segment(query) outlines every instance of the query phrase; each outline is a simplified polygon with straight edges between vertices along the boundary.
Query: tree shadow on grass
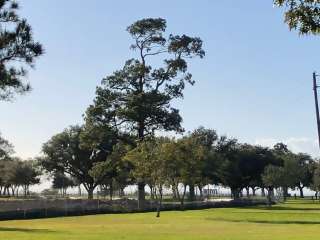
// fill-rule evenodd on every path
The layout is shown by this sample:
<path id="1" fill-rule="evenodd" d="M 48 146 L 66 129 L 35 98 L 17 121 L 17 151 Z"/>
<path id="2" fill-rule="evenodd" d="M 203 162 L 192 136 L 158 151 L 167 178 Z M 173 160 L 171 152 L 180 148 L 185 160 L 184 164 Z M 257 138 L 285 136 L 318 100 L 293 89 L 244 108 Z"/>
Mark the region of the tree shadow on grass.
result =
<path id="1" fill-rule="evenodd" d="M 318 199 L 317 201 L 310 200 L 306 200 L 302 202 L 297 200 L 295 201 L 288 201 L 284 203 L 288 205 L 293 205 L 297 204 L 295 205 L 308 204 L 319 204 L 319 203 Z"/>
<path id="2" fill-rule="evenodd" d="M 320 211 L 320 207 L 318 208 L 309 207 L 309 208 L 298 207 L 294 207 L 276 206 L 269 207 L 263 206 L 259 207 L 246 207 L 248 208 L 244 207 L 238 209 L 256 210 L 266 210 L 264 211 L 273 210 L 278 210 L 295 211 Z"/>
<path id="3" fill-rule="evenodd" d="M 296 224 L 309 225 L 320 224 L 320 221 L 312 221 L 294 220 L 264 220 L 246 219 L 237 220 L 235 219 L 215 218 L 208 218 L 205 220 L 220 221 L 228 222 L 241 223 L 249 223 L 268 224 Z"/>
<path id="4" fill-rule="evenodd" d="M 37 229 L 21 228 L 14 228 L 4 227 L 0 227 L 0 232 L 14 232 L 31 233 L 51 233 L 55 232 L 55 231 L 47 229 Z"/>
<path id="5" fill-rule="evenodd" d="M 269 214 L 271 213 L 267 210 L 273 210 L 271 209 L 267 209 L 264 211 L 238 211 L 237 212 L 235 211 L 230 213 L 237 214 Z M 285 212 L 275 212 L 273 213 L 277 215 L 281 214 L 288 215 L 288 214 L 293 215 L 301 215 L 302 213 L 300 212 L 289 212 L 291 213 Z M 319 216 L 319 212 L 306 212 L 302 214 L 306 214 L 311 215 L 318 214 Z"/>

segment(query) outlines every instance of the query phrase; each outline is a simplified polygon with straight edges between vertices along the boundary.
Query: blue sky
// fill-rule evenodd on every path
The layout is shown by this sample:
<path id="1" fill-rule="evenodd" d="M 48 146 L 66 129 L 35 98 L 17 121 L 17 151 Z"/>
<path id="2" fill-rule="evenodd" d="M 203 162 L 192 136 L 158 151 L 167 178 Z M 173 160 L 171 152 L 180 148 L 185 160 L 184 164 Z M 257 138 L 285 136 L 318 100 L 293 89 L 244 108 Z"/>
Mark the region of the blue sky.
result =
<path id="1" fill-rule="evenodd" d="M 144 17 L 161 17 L 167 20 L 167 33 L 195 35 L 203 39 L 206 56 L 203 60 L 191 60 L 190 69 L 196 81 L 195 86 L 186 88 L 185 98 L 173 104 L 180 109 L 184 120 L 183 125 L 186 130 L 192 130 L 200 125 L 216 129 L 219 133 L 238 138 L 244 142 L 257 143 L 269 146 L 278 141 L 285 141 L 293 151 L 304 151 L 317 155 L 315 114 L 312 90 L 312 72 L 316 70 L 320 72 L 319 55 L 319 37 L 314 36 L 302 37 L 295 32 L 290 32 L 283 22 L 282 10 L 273 7 L 272 1 L 238 1 L 234 0 L 218 1 L 207 0 L 191 1 L 149 1 L 145 0 L 129 1 L 120 0 L 116 1 L 93 0 L 89 1 L 79 0 L 30 0 L 21 2 L 21 15 L 27 18 L 34 30 L 35 38 L 43 44 L 47 53 L 37 62 L 35 70 L 31 70 L 28 77 L 34 89 L 31 93 L 25 96 L 18 96 L 14 102 L 1 102 L 0 130 L 3 136 L 14 144 L 17 156 L 30 157 L 39 154 L 42 144 L 55 134 L 72 124 L 81 123 L 83 113 L 94 97 L 95 88 L 105 76 L 122 67 L 124 61 L 135 55 L 129 49 L 131 39 L 125 29 L 133 22 Z"/>

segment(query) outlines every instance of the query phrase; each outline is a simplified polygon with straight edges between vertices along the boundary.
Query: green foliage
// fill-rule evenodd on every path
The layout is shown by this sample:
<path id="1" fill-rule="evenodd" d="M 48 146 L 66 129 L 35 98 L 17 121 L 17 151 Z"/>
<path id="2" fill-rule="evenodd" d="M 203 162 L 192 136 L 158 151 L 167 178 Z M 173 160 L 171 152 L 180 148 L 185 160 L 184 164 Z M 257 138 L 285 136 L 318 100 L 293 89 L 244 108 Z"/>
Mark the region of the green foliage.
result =
<path id="1" fill-rule="evenodd" d="M 313 34 L 318 35 L 320 32 L 320 0 L 274 0 L 274 4 L 278 6 L 286 8 L 285 17 L 285 21 L 288 25 L 290 29 L 294 29 L 298 30 L 300 34 Z"/>
<path id="2" fill-rule="evenodd" d="M 33 67 L 36 59 L 43 54 L 43 49 L 41 44 L 33 40 L 32 31 L 31 27 L 25 19 L 21 19 L 17 14 L 18 6 L 17 2 L 12 0 L 1 0 L 0 3 L 0 100 L 8 100 L 12 98 L 15 93 L 23 93 L 29 91 L 31 88 L 29 84 L 24 81 L 24 78 L 27 73 L 26 67 Z"/>
<path id="3" fill-rule="evenodd" d="M 134 177 L 138 182 L 142 181 L 148 183 L 152 187 L 157 187 L 159 191 L 166 184 L 168 180 L 168 166 L 167 164 L 169 160 L 166 156 L 166 144 L 169 144 L 169 140 L 164 138 L 157 139 L 152 139 L 146 140 L 138 144 L 137 147 L 128 152 L 125 156 L 124 159 L 132 163 L 133 167 L 132 173 Z"/>
<path id="4" fill-rule="evenodd" d="M 109 158 L 114 146 L 117 142 L 117 138 L 114 132 L 105 127 L 83 126 L 73 126 L 52 137 L 48 142 L 43 145 L 43 152 L 45 155 L 41 160 L 41 166 L 49 172 L 63 172 L 68 174 L 75 178 L 79 182 L 84 185 L 89 194 L 89 198 L 92 198 L 93 190 L 107 177 L 108 171 L 100 172 L 100 176 L 96 175 L 92 176 L 91 172 L 97 164 L 109 165 Z"/>
<path id="5" fill-rule="evenodd" d="M 11 158 L 6 161 L 0 161 L 0 187 L 5 191 L 2 193 L 9 195 L 9 187 L 12 191 L 12 195 L 18 194 L 19 187 L 23 187 L 24 195 L 29 195 L 29 186 L 40 183 L 40 177 L 41 173 L 36 162 L 32 160 L 26 160 L 24 161 L 20 159 L 16 158 Z"/>
<path id="6" fill-rule="evenodd" d="M 187 60 L 196 57 L 204 57 L 205 53 L 202 47 L 202 40 L 197 37 L 191 37 L 184 35 L 173 35 L 165 36 L 166 26 L 166 20 L 159 18 L 147 18 L 135 22 L 126 29 L 133 39 L 133 43 L 130 48 L 138 53 L 137 58 L 133 58 L 126 61 L 123 68 L 117 71 L 103 79 L 101 86 L 97 87 L 94 103 L 87 109 L 85 118 L 87 123 L 91 125 L 107 125 L 112 126 L 118 132 L 124 131 L 134 135 L 137 140 L 141 141 L 147 136 L 153 136 L 155 131 L 161 130 L 181 132 L 184 130 L 181 125 L 182 119 L 178 109 L 172 107 L 171 104 L 174 99 L 183 98 L 183 92 L 187 83 L 194 84 L 192 76 L 188 71 L 188 64 Z M 139 182 L 139 201 L 143 204 L 145 196 L 143 182 Z M 162 66 L 157 66 L 154 62 L 162 62 Z"/>
<path id="7" fill-rule="evenodd" d="M 155 130 L 165 130 L 182 131 L 181 123 L 182 119 L 177 109 L 171 107 L 171 101 L 177 98 L 183 97 L 183 91 L 187 82 L 193 84 L 191 74 L 187 72 L 187 59 L 194 57 L 203 57 L 202 42 L 199 38 L 194 38 L 183 35 L 181 36 L 175 35 L 164 36 L 166 28 L 166 21 L 160 18 L 156 19 L 149 18 L 140 20 L 129 26 L 127 30 L 135 42 L 131 45 L 131 49 L 138 52 L 138 58 L 128 60 L 122 69 L 115 72 L 102 81 L 102 85 L 97 88 L 95 101 L 93 105 L 89 107 L 86 113 L 86 121 L 96 124 L 111 123 L 116 127 L 120 126 L 124 129 L 134 132 L 141 141 L 146 135 L 152 135 Z M 159 67 L 149 65 L 155 60 L 153 58 L 160 60 L 165 64 Z"/>
<path id="8" fill-rule="evenodd" d="M 10 155 L 14 153 L 13 147 L 12 144 L 11 144 L 5 139 L 0 135 L 0 161 L 8 160 L 10 157 Z"/>
<path id="9" fill-rule="evenodd" d="M 318 192 L 320 192 L 320 165 L 318 162 L 317 164 L 316 162 L 313 176 L 313 180 L 312 189 Z"/>
<path id="10" fill-rule="evenodd" d="M 132 172 L 135 179 L 140 182 L 144 182 L 148 183 L 151 189 L 153 197 L 154 195 L 158 202 L 158 206 L 157 217 L 161 216 L 160 215 L 160 211 L 162 200 L 164 186 L 168 183 L 168 173 L 169 169 L 167 164 L 169 159 L 165 158 L 165 149 L 164 145 L 168 143 L 168 139 L 161 138 L 157 139 L 151 139 L 147 141 L 140 142 L 137 147 L 130 151 L 125 155 L 125 160 L 131 162 L 133 166 L 133 170 Z"/>
<path id="11" fill-rule="evenodd" d="M 273 188 L 282 187 L 284 183 L 284 177 L 285 173 L 283 167 L 271 165 L 270 165 L 266 167 L 262 176 L 262 178 L 264 185 L 268 188 Z"/>
<path id="12" fill-rule="evenodd" d="M 63 173 L 59 172 L 55 172 L 53 176 L 52 187 L 54 189 L 56 189 L 61 190 L 63 195 L 65 195 L 67 188 L 74 187 L 77 185 L 75 180 L 67 176 Z"/>

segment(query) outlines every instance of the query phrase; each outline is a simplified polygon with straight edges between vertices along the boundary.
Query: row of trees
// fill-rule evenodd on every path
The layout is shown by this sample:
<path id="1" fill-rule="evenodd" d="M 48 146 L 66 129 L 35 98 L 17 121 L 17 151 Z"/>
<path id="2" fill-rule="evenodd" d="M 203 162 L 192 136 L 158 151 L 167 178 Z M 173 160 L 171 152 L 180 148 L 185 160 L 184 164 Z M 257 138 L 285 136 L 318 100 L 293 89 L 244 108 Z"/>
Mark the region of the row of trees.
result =
<path id="1" fill-rule="evenodd" d="M 88 191 L 89 198 L 92 198 L 93 190 L 98 186 L 111 190 L 119 188 L 123 190 L 126 186 L 143 182 L 151 188 L 151 196 L 162 202 L 163 189 L 171 189 L 173 196 L 183 205 L 188 188 L 190 200 L 195 200 L 194 191 L 198 187 L 201 197 L 203 187 L 209 184 L 222 185 L 230 188 L 234 198 L 239 198 L 244 189 L 248 195 L 250 190 L 255 195 L 256 189 L 268 190 L 268 194 L 272 197 L 273 189 L 282 187 L 285 197 L 289 188 L 299 188 L 301 197 L 303 197 L 303 188 L 310 187 L 316 190 L 318 189 L 316 178 L 318 165 L 309 155 L 300 153 L 296 154 L 288 150 L 285 144 L 278 143 L 272 149 L 260 146 L 239 143 L 236 139 L 230 139 L 223 136 L 219 137 L 214 130 L 201 127 L 179 139 L 164 137 L 149 137 L 140 142 L 136 143 L 133 136 L 123 134 L 121 140 L 110 143 L 111 131 L 103 132 L 104 128 L 90 131 L 84 126 L 78 126 L 67 129 L 62 133 L 55 136 L 43 146 L 45 157 L 41 161 L 43 167 L 50 172 L 59 172 L 63 171 L 67 174 L 76 178 L 79 183 L 83 184 Z M 96 136 L 105 136 L 110 133 L 109 138 L 98 138 L 104 141 L 98 143 Z M 109 140 L 107 145 L 105 139 Z"/>
<path id="2" fill-rule="evenodd" d="M 137 54 L 136 58 L 129 59 L 121 69 L 106 77 L 96 91 L 96 97 L 85 113 L 85 124 L 81 126 L 73 126 L 54 136 L 43 147 L 44 156 L 40 160 L 41 166 L 53 175 L 58 188 L 65 189 L 65 181 L 57 181 L 62 179 L 72 177 L 77 185 L 82 184 L 88 192 L 89 198 L 93 197 L 93 190 L 98 186 L 102 186 L 112 192 L 115 187 L 122 191 L 126 185 L 137 183 L 139 192 L 139 203 L 143 204 L 145 196 L 145 184 L 149 185 L 157 198 L 162 196 L 163 186 L 170 186 L 175 196 L 183 202 L 187 185 L 192 199 L 195 186 L 199 188 L 208 183 L 218 183 L 230 187 L 235 198 L 239 196 L 243 188 L 254 191 L 259 187 L 271 190 L 280 186 L 285 190 L 290 187 L 298 186 L 301 190 L 310 183 L 312 178 L 316 179 L 317 174 L 313 177 L 309 174 L 314 164 L 310 157 L 303 154 L 297 155 L 290 152 L 281 144 L 275 148 L 271 149 L 239 143 L 235 140 L 217 136 L 213 130 L 200 129 L 180 139 L 156 138 L 156 131 L 166 131 L 183 132 L 179 110 L 171 106 L 172 101 L 183 96 L 183 91 L 186 85 L 195 83 L 188 69 L 189 59 L 197 57 L 201 58 L 205 55 L 200 38 L 185 35 L 165 34 L 166 20 L 159 18 L 147 18 L 133 23 L 127 29 L 133 40 L 131 47 Z M 41 44 L 33 40 L 31 28 L 26 21 L 17 15 L 18 3 L 10 0 L 2 0 L 0 4 L 1 36 L 0 57 L 0 98 L 6 100 L 12 98 L 14 92 L 20 93 L 30 90 L 29 84 L 24 82 L 25 67 L 33 67 L 35 60 L 44 52 Z M 303 34 L 313 33 L 319 34 L 318 1 L 274 0 L 275 4 L 286 8 L 286 21 L 292 29 L 297 29 Z M 37 173 L 33 175 L 36 180 L 38 172 L 33 163 L 10 158 L 10 144 L 2 140 L 0 149 L 2 169 L 12 169 L 4 172 L 13 172 L 25 165 Z M 11 180 L 10 174 L 2 174 L 1 183 L 7 193 L 9 188 L 22 185 Z M 293 171 L 306 165 L 309 176 L 306 185 L 300 175 Z M 315 179 L 312 188 L 318 189 Z M 163 65 L 154 65 L 160 61 Z M 182 191 L 177 190 L 182 186 Z"/>
<path id="3" fill-rule="evenodd" d="M 146 18 L 133 23 L 127 29 L 133 40 L 131 49 L 137 53 L 137 57 L 126 61 L 124 67 L 103 79 L 101 86 L 97 86 L 96 95 L 93 104 L 89 106 L 84 116 L 84 124 L 80 126 L 73 126 L 54 136 L 43 147 L 44 156 L 41 161 L 42 167 L 52 174 L 59 172 L 72 176 L 87 189 L 89 198 L 93 198 L 93 191 L 99 185 L 112 192 L 115 186 L 122 191 L 126 185 L 135 183 L 138 187 L 138 198 L 140 206 L 143 207 L 146 183 L 151 188 L 154 196 L 162 198 L 163 186 L 171 188 L 175 197 L 183 203 L 187 186 L 192 200 L 196 186 L 201 190 L 208 183 L 229 186 L 235 199 L 241 194 L 242 189 L 255 192 L 257 188 L 269 188 L 269 192 L 280 185 L 285 188 L 298 186 L 302 189 L 306 184 L 300 179 L 289 183 L 282 181 L 273 182 L 272 172 L 285 170 L 292 159 L 306 158 L 302 162 L 308 165 L 311 158 L 304 154 L 297 156 L 289 151 L 284 145 L 280 144 L 273 149 L 238 143 L 237 140 L 218 136 L 214 130 L 201 128 L 180 139 L 157 138 L 155 134 L 165 130 L 180 133 L 184 131 L 181 125 L 182 119 L 178 110 L 171 106 L 172 101 L 182 97 L 186 84 L 195 84 L 191 74 L 187 71 L 189 59 L 197 57 L 201 58 L 205 55 L 200 38 L 183 35 L 165 34 L 166 20 L 159 18 Z M 160 62 L 164 63 L 161 65 L 154 64 Z M 165 168 L 154 167 L 159 165 Z"/>
<path id="4" fill-rule="evenodd" d="M 40 176 L 42 172 L 39 167 L 38 162 L 31 160 L 22 161 L 20 158 L 12 157 L 13 149 L 12 145 L 7 142 L 7 141 L 0 137 L 0 195 L 7 195 L 18 196 L 20 190 L 22 189 L 25 196 L 29 194 L 29 186 L 40 183 Z"/>

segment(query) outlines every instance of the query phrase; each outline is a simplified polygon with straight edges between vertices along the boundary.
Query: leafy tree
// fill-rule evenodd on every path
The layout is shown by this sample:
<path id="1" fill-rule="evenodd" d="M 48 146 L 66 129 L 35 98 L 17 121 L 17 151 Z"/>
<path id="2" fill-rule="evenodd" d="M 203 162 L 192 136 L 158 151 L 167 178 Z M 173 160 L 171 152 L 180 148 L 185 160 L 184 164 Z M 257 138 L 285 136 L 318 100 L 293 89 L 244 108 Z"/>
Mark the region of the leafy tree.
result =
<path id="1" fill-rule="evenodd" d="M 284 165 L 283 163 L 283 174 L 282 184 L 281 186 L 283 190 L 283 195 L 285 201 L 288 195 L 289 196 L 288 192 L 288 188 L 295 188 L 300 182 L 301 168 L 299 164 L 299 162 L 294 153 L 289 153 L 283 156 Z"/>
<path id="2" fill-rule="evenodd" d="M 8 182 L 9 174 L 8 169 L 12 169 L 8 166 L 12 164 L 13 157 L 12 159 L 11 155 L 15 152 L 14 151 L 12 144 L 11 144 L 0 135 L 0 196 L 2 193 L 2 189 L 4 195 L 5 193 L 9 194 L 9 190 L 8 189 L 10 184 L 8 184 Z"/>
<path id="3" fill-rule="evenodd" d="M 307 154 L 301 153 L 295 155 L 297 166 L 296 165 L 297 171 L 297 182 L 296 186 L 297 186 L 300 192 L 300 197 L 303 198 L 304 194 L 303 189 L 306 187 L 310 187 L 312 183 L 312 180 L 314 168 L 314 162 L 311 156 Z"/>
<path id="4" fill-rule="evenodd" d="M 201 126 L 192 132 L 189 137 L 193 138 L 197 145 L 201 146 L 202 154 L 202 158 L 199 167 L 203 167 L 200 169 L 201 173 L 196 183 L 199 189 L 201 198 L 202 198 L 202 191 L 203 187 L 209 183 L 210 181 L 214 182 L 216 179 L 216 174 L 218 166 L 216 166 L 216 157 L 214 153 L 214 146 L 217 142 L 218 136 L 215 130 L 211 129 L 207 129 Z M 195 200 L 194 191 L 194 186 L 190 185 L 189 188 L 190 196 L 190 200 Z"/>
<path id="5" fill-rule="evenodd" d="M 263 174 L 262 175 L 262 179 L 265 186 L 267 187 L 268 191 L 268 202 L 270 206 L 271 204 L 274 193 L 274 189 L 282 186 L 283 184 L 284 175 L 284 171 L 283 167 L 279 166 L 270 165 L 266 167 Z"/>
<path id="6" fill-rule="evenodd" d="M 194 189 L 196 185 L 201 186 L 203 185 L 203 172 L 205 164 L 205 158 L 206 156 L 205 147 L 202 142 L 200 136 L 192 135 L 178 140 L 177 143 L 176 158 L 178 158 L 181 163 L 180 175 L 181 177 L 181 183 L 183 186 L 185 192 L 187 186 L 189 186 L 189 197 L 191 201 L 195 200 L 195 196 Z M 181 200 L 181 204 L 183 205 L 184 195 L 183 193 Z"/>
<path id="7" fill-rule="evenodd" d="M 318 162 L 317 161 L 314 165 L 313 180 L 313 184 L 312 182 L 311 189 L 315 191 L 316 191 L 317 196 L 319 191 L 320 193 L 320 163 Z"/>
<path id="8" fill-rule="evenodd" d="M 26 20 L 19 17 L 17 11 L 19 7 L 17 2 L 13 0 L 0 0 L 0 100 L 10 100 L 15 93 L 23 93 L 29 91 L 31 88 L 29 84 L 25 82 L 24 78 L 27 73 L 26 67 L 33 67 L 36 59 L 43 54 L 43 49 L 41 44 L 34 41 L 31 27 Z"/>
<path id="9" fill-rule="evenodd" d="M 242 182 L 247 193 L 248 198 L 249 194 L 250 187 L 254 193 L 257 188 L 263 187 L 261 176 L 266 166 L 270 164 L 277 164 L 276 159 L 273 154 L 272 151 L 267 148 L 264 148 L 260 146 L 255 146 L 247 144 L 240 144 L 237 155 L 239 159 L 239 168 L 241 172 L 243 178 Z"/>
<path id="10" fill-rule="evenodd" d="M 133 163 L 133 174 L 136 179 L 141 180 L 148 183 L 152 188 L 157 201 L 157 217 L 160 217 L 160 212 L 162 201 L 164 185 L 168 182 L 167 166 L 167 162 L 162 153 L 163 151 L 162 147 L 165 142 L 165 139 L 155 139 L 151 140 L 145 141 L 139 143 L 137 147 L 127 153 L 126 157 L 124 158 Z"/>
<path id="11" fill-rule="evenodd" d="M 286 8 L 285 17 L 285 21 L 288 25 L 290 29 L 297 29 L 300 34 L 319 34 L 320 30 L 320 4 L 319 0 L 274 0 L 274 4 L 277 6 Z"/>
<path id="12" fill-rule="evenodd" d="M 182 208 L 186 191 L 186 190 L 185 186 L 181 195 L 179 188 L 179 184 L 184 181 L 183 180 L 182 175 L 182 170 L 184 166 L 183 159 L 180 154 L 179 147 L 179 145 L 175 139 L 170 139 L 165 143 L 163 144 L 161 150 L 162 158 L 167 160 L 166 161 L 168 186 L 172 188 L 173 196 L 173 198 L 179 200 L 181 204 Z"/>
<path id="13" fill-rule="evenodd" d="M 52 187 L 54 189 L 60 190 L 62 196 L 65 196 L 66 194 L 67 189 L 71 187 L 75 187 L 77 185 L 75 181 L 71 178 L 63 173 L 59 172 L 55 172 L 53 176 Z"/>
<path id="14" fill-rule="evenodd" d="M 0 171 L 1 173 L 1 182 L 3 186 L 4 190 L 4 194 L 7 193 L 7 195 L 10 195 L 9 190 L 10 189 L 13 196 L 18 195 L 19 191 L 19 189 L 21 186 L 21 179 L 19 175 L 19 170 L 21 166 L 22 160 L 17 158 L 10 158 L 10 160 L 3 163 Z"/>
<path id="15" fill-rule="evenodd" d="M 276 143 L 273 147 L 273 152 L 274 150 L 275 154 L 279 155 L 283 155 L 288 153 L 290 152 L 287 146 L 287 145 L 284 144 L 284 143 L 278 142 L 280 143 Z"/>
<path id="16" fill-rule="evenodd" d="M 129 185 L 134 183 L 134 179 L 132 176 L 131 172 L 133 168 L 133 166 L 131 162 L 124 159 L 124 158 L 127 153 L 131 148 L 131 146 L 123 142 L 119 142 L 114 148 L 112 153 L 110 157 L 112 162 L 114 163 L 114 174 L 112 178 L 109 182 L 110 186 L 110 195 L 112 194 L 112 190 L 114 190 L 118 189 L 119 190 L 119 194 L 121 197 L 124 193 L 124 188 Z"/>
<path id="17" fill-rule="evenodd" d="M 310 185 L 311 179 L 310 172 L 308 164 L 312 162 L 311 157 L 305 154 L 294 154 L 288 150 L 282 151 L 286 148 L 284 148 L 280 151 L 276 148 L 274 151 L 276 156 L 280 162 L 279 166 L 273 166 L 276 168 L 271 169 L 271 177 L 274 177 L 273 184 L 278 186 L 277 187 L 282 187 L 284 200 L 285 200 L 288 195 L 288 188 L 293 188 L 298 187 L 301 192 L 301 197 L 303 197 L 303 188 L 308 185 Z M 267 188 L 271 186 L 270 184 L 271 180 L 270 179 Z M 278 172 L 275 171 L 278 169 Z"/>
<path id="18" fill-rule="evenodd" d="M 294 187 L 294 184 L 297 180 L 295 173 L 295 165 L 293 161 L 293 154 L 288 148 L 285 144 L 280 142 L 274 145 L 273 150 L 272 148 L 275 158 L 277 158 L 279 165 L 280 166 L 284 167 L 283 171 L 287 173 L 289 173 L 288 174 L 285 179 L 283 179 L 281 187 L 282 187 L 283 192 L 283 196 L 285 199 L 288 195 L 288 187 Z"/>
<path id="19" fill-rule="evenodd" d="M 218 142 L 217 148 L 217 152 L 219 157 L 220 166 L 219 173 L 219 180 L 222 185 L 230 187 L 233 198 L 236 199 L 240 197 L 240 193 L 243 187 L 245 186 L 243 173 L 240 168 L 241 166 L 241 159 L 239 155 L 240 144 L 238 143 L 236 139 L 228 139 L 225 137 L 221 137 Z"/>
<path id="20" fill-rule="evenodd" d="M 48 142 L 44 144 L 42 149 L 44 156 L 41 162 L 42 166 L 49 172 L 63 172 L 68 174 L 83 184 L 88 193 L 88 198 L 92 200 L 94 189 L 108 176 L 108 172 L 104 172 L 99 175 L 99 179 L 91 176 L 90 172 L 96 164 L 109 164 L 109 160 L 108 158 L 112 151 L 113 147 L 117 142 L 117 138 L 113 131 L 104 127 L 100 128 L 96 127 L 73 126 L 52 137 Z"/>
<path id="21" fill-rule="evenodd" d="M 11 144 L 0 135 L 0 161 L 8 160 L 10 157 L 10 155 L 14 153 L 14 150 L 12 144 Z"/>
<path id="22" fill-rule="evenodd" d="M 38 167 L 38 163 L 34 161 L 30 160 L 26 161 L 22 161 L 17 165 L 16 172 L 16 177 L 17 181 L 16 184 L 23 187 L 24 194 L 25 196 L 29 195 L 29 187 L 32 185 L 39 184 L 40 182 L 40 178 L 41 172 Z"/>
<path id="23" fill-rule="evenodd" d="M 125 187 L 130 183 L 132 183 L 132 180 L 130 176 L 130 170 L 133 168 L 130 162 L 124 160 L 123 158 L 128 150 L 128 148 L 121 143 L 115 145 L 112 152 L 109 157 L 107 161 L 97 163 L 88 173 L 95 179 L 103 179 L 99 184 L 102 190 L 109 190 L 110 199 L 112 199 L 114 190 L 118 187 L 122 192 Z"/>
<path id="24" fill-rule="evenodd" d="M 102 81 L 102 85 L 97 88 L 94 104 L 88 108 L 86 115 L 87 121 L 96 123 L 112 122 L 115 127 L 120 127 L 134 133 L 140 142 L 147 136 L 153 135 L 155 130 L 175 131 L 179 132 L 183 131 L 181 124 L 182 119 L 179 113 L 179 110 L 172 107 L 171 102 L 175 99 L 183 97 L 183 93 L 186 83 L 195 84 L 191 74 L 187 72 L 188 67 L 187 60 L 193 57 L 198 57 L 202 58 L 205 54 L 202 48 L 202 42 L 200 38 L 183 35 L 173 35 L 165 36 L 166 24 L 166 20 L 159 18 L 146 18 L 138 21 L 129 26 L 127 30 L 133 39 L 132 50 L 137 51 L 138 57 L 127 61 L 122 69 L 116 71 Z M 142 206 L 145 197 L 144 186 L 145 182 L 138 182 L 139 200 Z M 154 63 L 159 61 L 163 61 L 163 66 L 157 67 Z"/>

